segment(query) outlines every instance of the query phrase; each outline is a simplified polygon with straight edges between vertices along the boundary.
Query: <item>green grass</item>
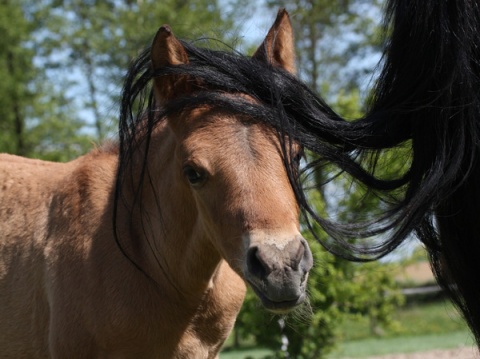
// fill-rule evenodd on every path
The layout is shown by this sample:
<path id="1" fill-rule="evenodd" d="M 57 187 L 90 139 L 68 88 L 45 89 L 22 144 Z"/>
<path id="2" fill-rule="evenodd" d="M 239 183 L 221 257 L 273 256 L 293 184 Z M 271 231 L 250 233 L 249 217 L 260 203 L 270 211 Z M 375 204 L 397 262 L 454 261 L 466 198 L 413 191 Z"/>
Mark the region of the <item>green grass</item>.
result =
<path id="1" fill-rule="evenodd" d="M 368 319 L 349 320 L 342 324 L 341 329 L 342 340 L 338 343 L 338 349 L 328 359 L 347 358 L 365 358 L 371 356 L 400 353 L 408 353 L 426 351 L 436 349 L 446 349 L 474 345 L 471 333 L 455 308 L 448 300 L 434 303 L 410 305 L 397 311 L 394 316 L 395 323 L 390 328 L 385 329 L 383 337 L 374 337 L 370 332 Z"/>
<path id="2" fill-rule="evenodd" d="M 456 309 L 449 301 L 441 301 L 441 302 L 419 305 L 411 305 L 407 307 L 399 309 L 394 316 L 394 322 L 391 328 L 385 328 L 383 337 L 413 336 L 420 335 L 438 334 L 455 332 L 468 331 L 468 328 Z M 355 320 L 346 320 L 340 327 L 340 341 L 352 341 L 370 338 L 372 335 L 370 331 L 369 322 L 366 318 L 362 318 Z"/>
<path id="3" fill-rule="evenodd" d="M 447 349 L 475 345 L 469 331 L 458 332 L 435 334 L 390 338 L 375 339 L 375 338 L 346 342 L 340 345 L 338 349 L 327 358 L 331 359 L 360 358 L 364 358 L 381 355 L 401 353 L 409 353 L 427 351 L 437 349 Z"/>
<path id="4" fill-rule="evenodd" d="M 244 358 L 253 359 L 260 359 L 264 357 L 269 354 L 272 354 L 272 351 L 265 349 L 252 348 L 250 349 L 245 349 L 234 351 L 229 351 L 220 353 L 220 359 L 246 359 Z"/>

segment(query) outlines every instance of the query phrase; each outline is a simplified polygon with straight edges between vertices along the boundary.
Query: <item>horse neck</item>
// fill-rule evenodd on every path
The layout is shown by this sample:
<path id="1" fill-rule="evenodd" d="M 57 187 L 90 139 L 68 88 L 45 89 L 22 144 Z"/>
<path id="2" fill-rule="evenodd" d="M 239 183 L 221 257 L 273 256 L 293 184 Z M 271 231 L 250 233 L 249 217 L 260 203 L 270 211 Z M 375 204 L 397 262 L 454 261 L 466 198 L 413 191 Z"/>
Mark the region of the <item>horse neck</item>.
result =
<path id="1" fill-rule="evenodd" d="M 163 125 L 153 133 L 148 153 L 147 170 L 142 186 L 142 191 L 138 202 L 140 206 L 133 211 L 130 232 L 132 242 L 136 242 L 140 266 L 150 276 L 164 287 L 169 287 L 175 296 L 202 298 L 215 279 L 221 260 L 219 253 L 214 249 L 199 219 L 195 202 L 188 188 L 180 183 L 182 179 L 175 166 L 175 150 L 177 145 L 174 135 L 168 126 Z M 134 169 L 137 174 L 139 169 Z"/>

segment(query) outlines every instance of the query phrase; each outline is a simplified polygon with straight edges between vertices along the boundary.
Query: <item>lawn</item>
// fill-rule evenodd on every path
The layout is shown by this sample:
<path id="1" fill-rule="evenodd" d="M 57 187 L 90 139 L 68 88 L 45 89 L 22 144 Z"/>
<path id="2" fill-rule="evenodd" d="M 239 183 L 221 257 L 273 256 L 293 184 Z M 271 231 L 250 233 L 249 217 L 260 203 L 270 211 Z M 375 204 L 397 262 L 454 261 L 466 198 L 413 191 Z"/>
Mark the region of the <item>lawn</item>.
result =
<path id="1" fill-rule="evenodd" d="M 269 354 L 273 354 L 271 353 L 273 352 L 267 349 L 251 348 L 250 349 L 246 348 L 241 350 L 222 352 L 220 355 L 220 359 L 246 359 L 244 358 L 253 359 L 260 359 L 264 357 Z"/>
<path id="2" fill-rule="evenodd" d="M 340 345 L 337 350 L 327 358 L 331 359 L 360 358 L 367 358 L 373 356 L 401 353 L 409 353 L 427 351 L 435 349 L 448 349 L 474 345 L 473 340 L 469 331 L 461 331 L 458 332 L 410 336 L 405 336 L 386 338 L 374 338 L 345 342 Z"/>
<path id="3" fill-rule="evenodd" d="M 437 334 L 467 331 L 468 328 L 456 309 L 450 301 L 445 300 L 427 304 L 413 304 L 398 310 L 394 315 L 395 322 L 391 328 L 385 329 L 383 337 L 413 336 L 422 335 Z M 366 318 L 361 318 L 357 320 L 349 320 L 344 322 L 340 327 L 340 342 L 372 338 L 371 337 L 369 322 Z"/>
<path id="4" fill-rule="evenodd" d="M 386 329 L 383 337 L 374 337 L 370 334 L 369 323 L 366 319 L 347 321 L 340 326 L 342 339 L 338 344 L 337 350 L 328 359 L 351 358 L 365 358 L 370 356 L 400 353 L 407 353 L 418 352 L 436 349 L 446 349 L 474 345 L 471 333 L 455 308 L 448 300 L 433 303 L 421 305 L 413 305 L 400 309 L 394 316 L 396 323 L 390 329 Z"/>

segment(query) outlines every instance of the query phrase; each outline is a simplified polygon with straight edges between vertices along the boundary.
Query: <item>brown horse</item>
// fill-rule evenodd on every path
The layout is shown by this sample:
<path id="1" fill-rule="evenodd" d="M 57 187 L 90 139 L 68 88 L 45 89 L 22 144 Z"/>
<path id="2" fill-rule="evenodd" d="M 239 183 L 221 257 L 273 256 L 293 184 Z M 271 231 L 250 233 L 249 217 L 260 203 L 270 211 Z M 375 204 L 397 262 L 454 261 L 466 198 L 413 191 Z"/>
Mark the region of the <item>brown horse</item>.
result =
<path id="1" fill-rule="evenodd" d="M 245 294 L 245 282 L 250 284 L 266 308 L 277 313 L 287 312 L 304 301 L 307 274 L 312 265 L 312 255 L 299 230 L 299 210 L 285 166 L 285 156 L 278 133 L 267 125 L 252 121 L 218 106 L 203 106 L 171 115 L 160 122 L 153 130 L 148 150 L 140 145 L 129 163 L 132 179 L 118 182 L 119 164 L 118 146 L 105 146 L 64 165 L 0 154 L 0 358 L 215 358 L 232 328 Z M 291 72 L 295 70 L 291 24 L 286 12 L 281 12 L 252 61 L 263 61 Z M 154 70 L 169 65 L 187 64 L 189 60 L 182 43 L 175 38 L 168 26 L 163 26 L 158 32 L 151 48 L 151 63 Z M 154 85 L 156 102 L 161 106 L 195 91 L 187 78 L 171 76 L 156 77 Z M 148 176 L 134 176 L 145 171 L 141 160 L 146 155 Z M 292 142 L 291 147 L 297 155 L 302 150 Z M 116 193 L 121 193 L 121 200 L 115 201 Z M 111 223 L 115 213 L 115 226 Z"/>

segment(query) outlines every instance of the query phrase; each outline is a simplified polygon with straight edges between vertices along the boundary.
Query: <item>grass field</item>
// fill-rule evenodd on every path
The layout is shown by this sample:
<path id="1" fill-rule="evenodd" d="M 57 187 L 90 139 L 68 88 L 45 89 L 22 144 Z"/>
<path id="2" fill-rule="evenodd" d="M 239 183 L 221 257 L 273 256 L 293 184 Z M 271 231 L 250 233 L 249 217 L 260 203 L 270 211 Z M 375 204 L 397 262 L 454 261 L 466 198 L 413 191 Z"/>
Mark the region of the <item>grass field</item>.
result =
<path id="1" fill-rule="evenodd" d="M 265 349 L 253 348 L 249 348 L 251 349 L 245 349 L 236 351 L 228 352 L 222 352 L 220 355 L 220 359 L 246 359 L 244 358 L 253 359 L 260 359 L 266 356 L 267 355 L 273 353 L 269 350 Z"/>
<path id="2" fill-rule="evenodd" d="M 448 349 L 474 345 L 469 331 L 461 331 L 459 332 L 411 336 L 405 336 L 386 338 L 373 338 L 346 342 L 341 344 L 337 350 L 327 358 L 331 359 L 360 358 L 367 358 L 373 356 L 377 356 L 389 354 L 422 352 L 437 349 Z"/>
<path id="3" fill-rule="evenodd" d="M 466 325 L 461 319 L 458 313 L 450 302 L 443 301 L 426 305 L 413 305 L 400 309 L 395 316 L 396 324 L 385 332 L 382 337 L 375 337 L 370 334 L 369 323 L 366 319 L 356 320 L 349 320 L 342 324 L 339 329 L 340 335 L 337 349 L 327 358 L 332 359 L 355 358 L 366 358 L 372 356 L 399 353 L 407 353 L 425 351 L 435 349 L 447 349 L 473 345 L 473 339 Z M 244 350 L 221 353 L 220 359 L 260 359 L 271 351 L 255 348 L 245 348 Z"/>
<path id="4" fill-rule="evenodd" d="M 411 336 L 437 334 L 467 331 L 468 329 L 455 307 L 447 300 L 421 305 L 412 305 L 399 309 L 394 316 L 395 324 L 390 328 L 386 329 L 382 337 L 386 338 L 402 336 Z M 340 326 L 340 341 L 350 341 L 364 339 L 368 339 L 372 337 L 369 327 L 369 322 L 365 317 L 358 320 L 348 320 Z"/>
<path id="5" fill-rule="evenodd" d="M 449 301 L 440 301 L 440 302 L 423 305 L 413 305 L 400 309 L 395 316 L 395 325 L 386 331 L 382 337 L 372 337 L 369 331 L 369 322 L 365 319 L 345 322 L 341 327 L 341 334 L 342 338 L 337 349 L 329 358 L 333 359 L 348 358 L 365 358 L 371 356 L 400 353 L 408 353 L 425 351 L 435 349 L 447 349 L 474 345 L 473 340 L 467 326 L 461 318 L 458 312 Z"/>

